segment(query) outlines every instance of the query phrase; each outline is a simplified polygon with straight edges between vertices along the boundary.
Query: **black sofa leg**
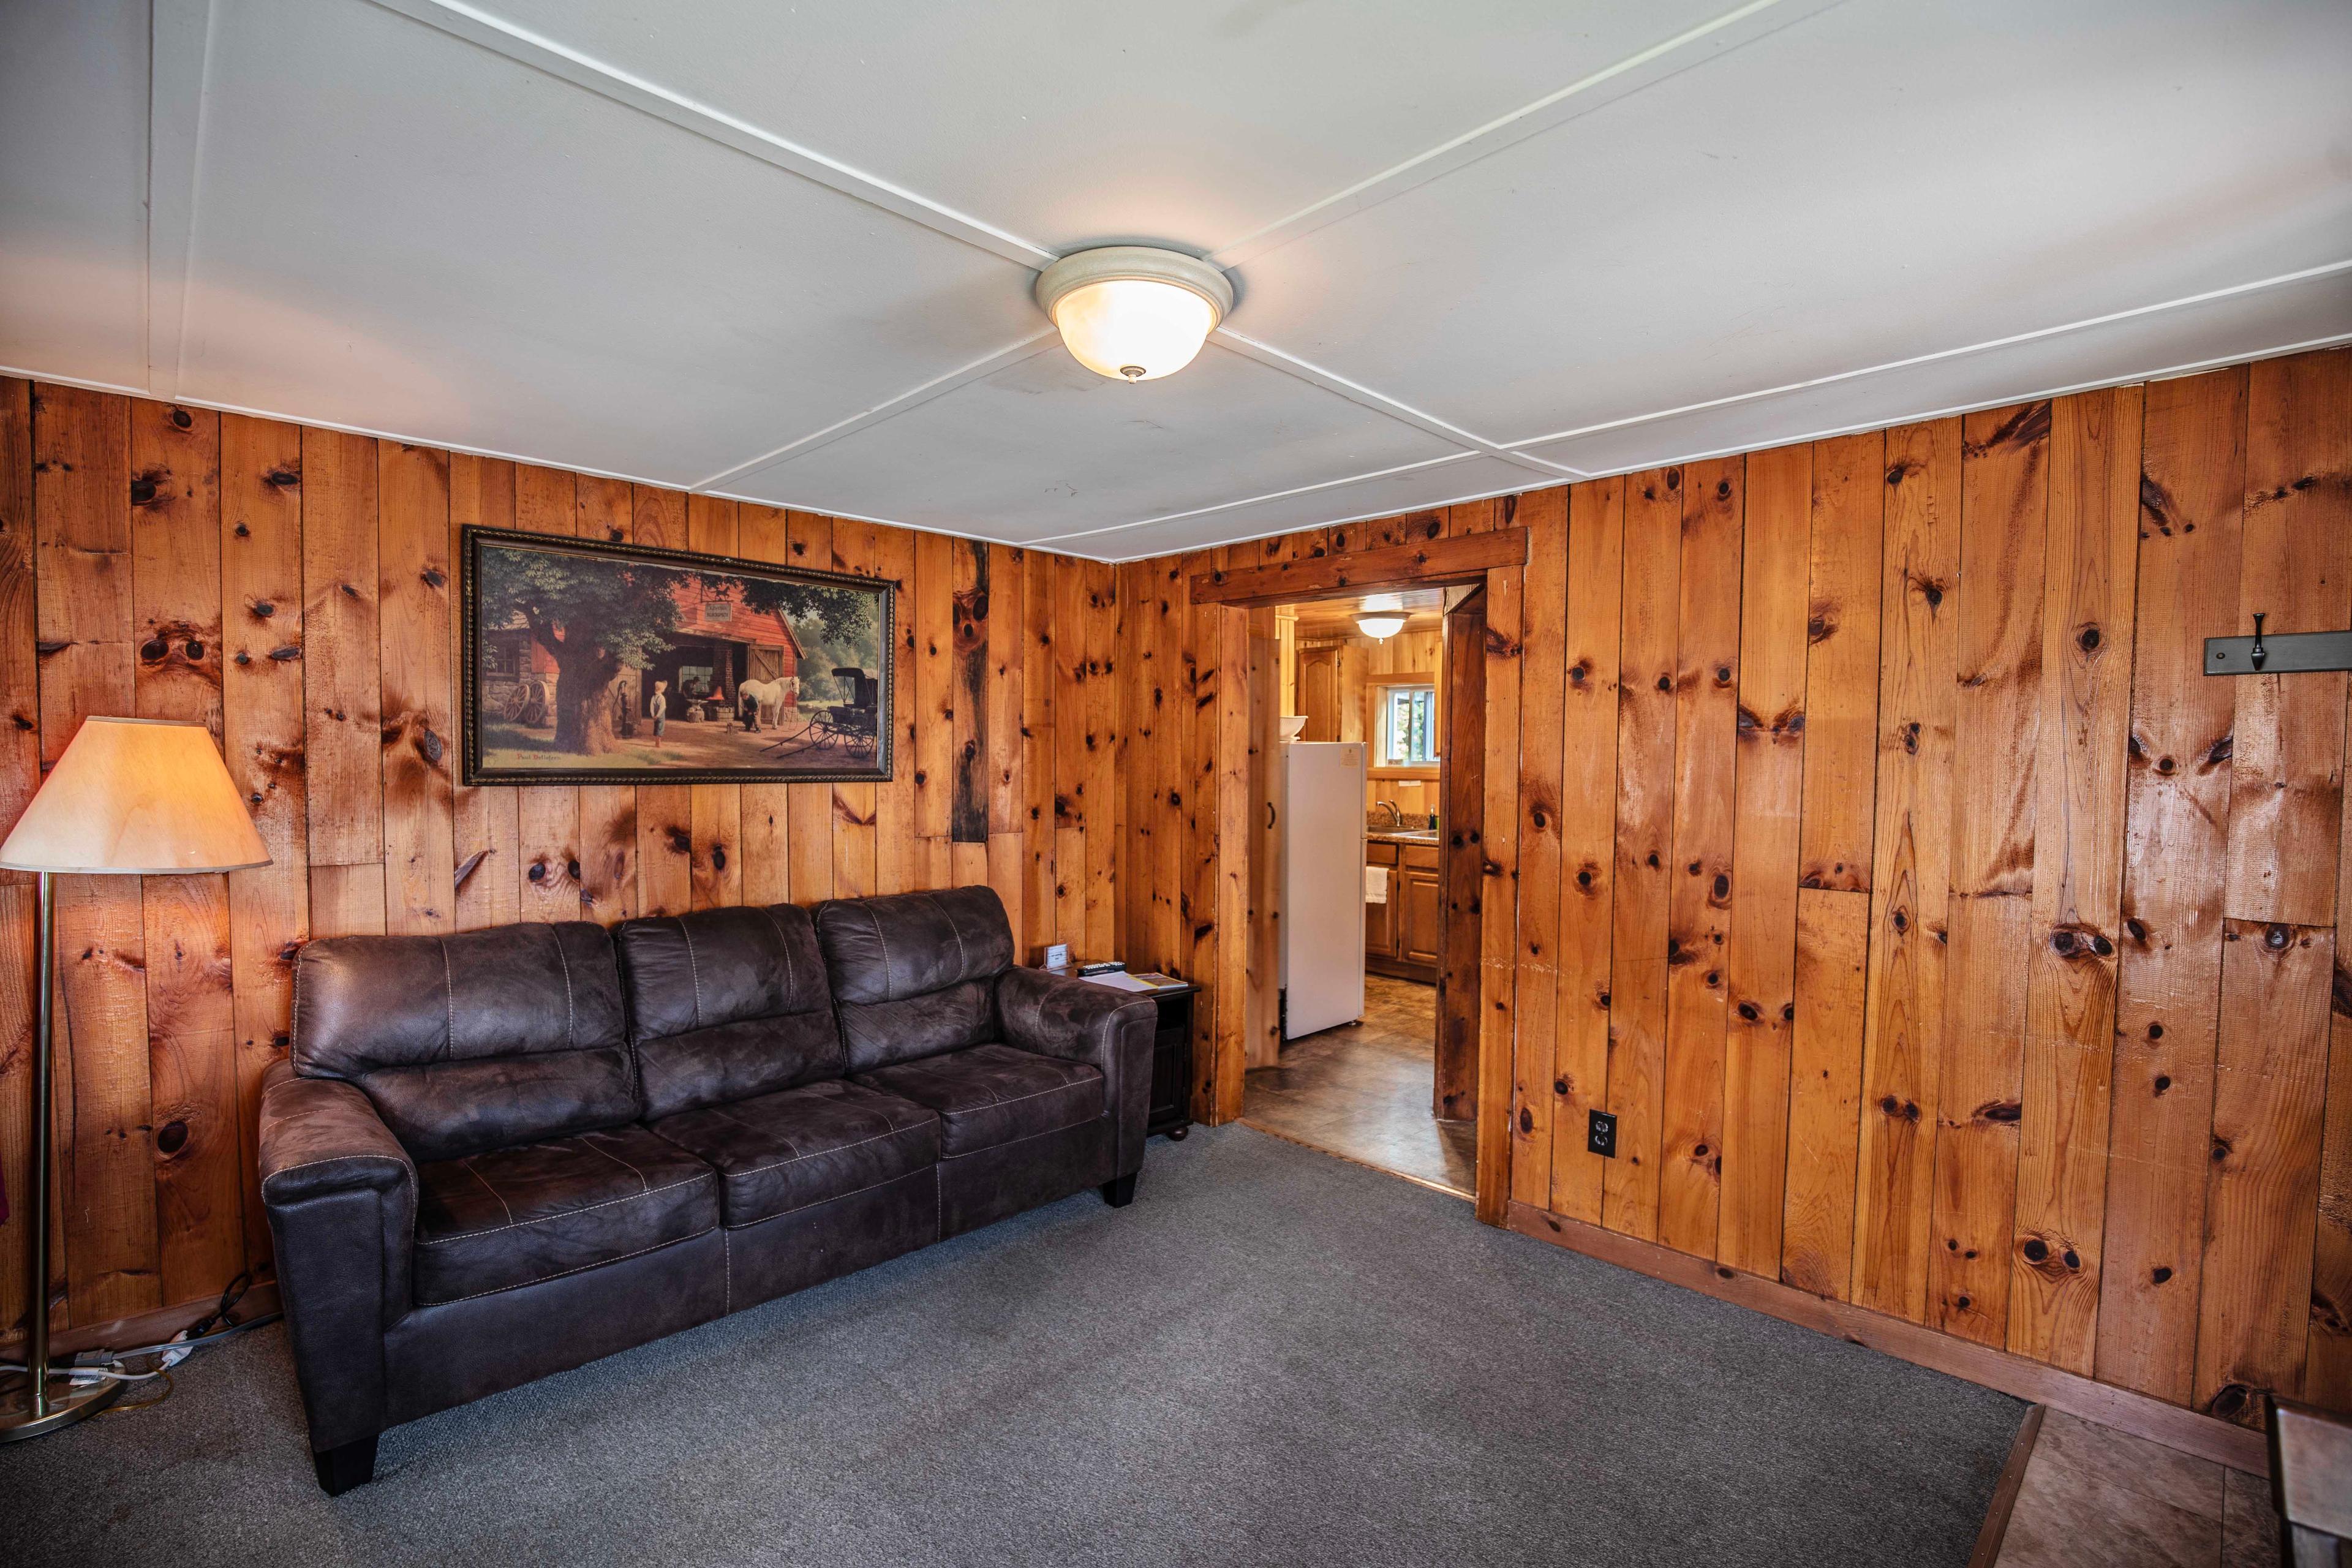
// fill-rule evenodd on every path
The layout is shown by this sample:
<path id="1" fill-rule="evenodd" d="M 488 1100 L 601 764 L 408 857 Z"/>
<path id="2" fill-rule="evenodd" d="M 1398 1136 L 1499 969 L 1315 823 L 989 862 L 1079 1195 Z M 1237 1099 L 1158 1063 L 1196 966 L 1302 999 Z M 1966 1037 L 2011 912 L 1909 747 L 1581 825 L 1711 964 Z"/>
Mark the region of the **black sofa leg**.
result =
<path id="1" fill-rule="evenodd" d="M 1139 1173 L 1132 1173 L 1113 1179 L 1102 1184 L 1100 1190 L 1107 1204 L 1115 1208 L 1121 1208 L 1129 1205 L 1133 1200 Z"/>
<path id="2" fill-rule="evenodd" d="M 337 1496 L 372 1481 L 378 1440 L 375 1435 L 321 1451 L 314 1451 L 313 1458 L 319 1484 L 329 1496 Z"/>

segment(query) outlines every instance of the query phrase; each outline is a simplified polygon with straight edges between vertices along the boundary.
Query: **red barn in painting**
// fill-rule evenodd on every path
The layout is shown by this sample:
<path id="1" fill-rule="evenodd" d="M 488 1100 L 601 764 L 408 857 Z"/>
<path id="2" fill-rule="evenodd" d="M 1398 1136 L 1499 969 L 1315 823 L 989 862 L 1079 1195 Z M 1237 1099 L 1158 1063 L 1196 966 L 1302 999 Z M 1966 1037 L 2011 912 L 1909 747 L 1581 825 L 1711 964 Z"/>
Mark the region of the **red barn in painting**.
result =
<path id="1" fill-rule="evenodd" d="M 656 657 L 647 669 L 616 682 L 617 727 L 625 732 L 640 713 L 654 681 L 667 681 L 670 717 L 686 720 L 689 705 L 708 703 L 713 711 L 723 702 L 731 717 L 744 682 L 753 682 L 767 724 L 797 707 L 797 686 L 803 650 L 788 622 L 774 613 L 750 609 L 733 586 L 709 590 L 698 579 L 684 578 L 671 590 L 680 620 L 668 649 Z M 490 632 L 483 638 L 481 679 L 484 701 L 503 716 L 529 724 L 527 713 L 551 701 L 556 676 L 555 658 L 519 624 Z"/>

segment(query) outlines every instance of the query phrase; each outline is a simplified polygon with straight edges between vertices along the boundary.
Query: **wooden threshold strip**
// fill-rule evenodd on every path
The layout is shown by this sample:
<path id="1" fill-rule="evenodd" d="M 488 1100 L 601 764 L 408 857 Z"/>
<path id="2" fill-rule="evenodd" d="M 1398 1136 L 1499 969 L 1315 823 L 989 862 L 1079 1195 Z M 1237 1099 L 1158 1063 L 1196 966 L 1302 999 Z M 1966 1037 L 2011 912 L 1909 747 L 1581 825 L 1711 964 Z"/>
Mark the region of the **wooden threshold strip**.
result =
<path id="1" fill-rule="evenodd" d="M 1312 1142 L 1304 1138 L 1243 1118 L 1235 1119 L 1255 1132 L 1286 1142 L 1327 1157 L 1336 1158 L 1384 1176 L 1391 1177 L 1462 1202 L 1475 1203 L 1475 1194 L 1438 1181 L 1386 1166 L 1345 1152 Z"/>
<path id="2" fill-rule="evenodd" d="M 2112 1386 L 2006 1352 L 1977 1344 L 1872 1310 L 1832 1300 L 1513 1201 L 1505 1218 L 1507 1229 L 1921 1365 L 2254 1475 L 2269 1473 L 2263 1434 L 2126 1389 Z"/>
<path id="3" fill-rule="evenodd" d="M 2028 1409 L 2000 1474 L 1968 1568 L 1996 1568 L 2005 1541 L 2006 1533 L 2048 1406 L 2037 1403 Z"/>
<path id="4" fill-rule="evenodd" d="M 1257 608 L 1385 588 L 1419 587 L 1480 581 L 1487 569 L 1525 565 L 1529 537 L 1524 525 L 1381 549 L 1313 556 L 1244 569 L 1197 574 L 1191 580 L 1191 604 Z"/>

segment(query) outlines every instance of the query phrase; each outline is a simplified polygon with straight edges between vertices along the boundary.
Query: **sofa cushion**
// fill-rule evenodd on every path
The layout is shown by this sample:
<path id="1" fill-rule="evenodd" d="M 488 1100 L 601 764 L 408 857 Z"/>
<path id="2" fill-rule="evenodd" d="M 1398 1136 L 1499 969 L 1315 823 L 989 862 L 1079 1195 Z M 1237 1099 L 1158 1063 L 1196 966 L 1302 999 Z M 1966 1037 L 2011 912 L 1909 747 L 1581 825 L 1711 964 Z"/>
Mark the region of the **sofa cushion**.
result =
<path id="1" fill-rule="evenodd" d="M 996 1039 L 993 984 L 1014 960 L 1013 939 L 1003 903 L 992 888 L 976 886 L 947 890 L 828 901 L 815 910 L 815 930 L 836 1001 L 849 1069 L 857 1072 Z"/>
<path id="2" fill-rule="evenodd" d="M 717 1174 L 708 1164 L 639 1125 L 488 1151 L 420 1165 L 413 1287 L 419 1304 L 447 1303 L 572 1274 L 705 1233 L 719 1224 Z"/>
<path id="3" fill-rule="evenodd" d="M 960 1155 L 1068 1127 L 1101 1116 L 1104 1105 L 1103 1079 L 1094 1067 L 992 1042 L 859 1074 L 857 1082 L 905 1099 L 939 1113 L 942 1157 Z"/>
<path id="4" fill-rule="evenodd" d="M 625 984 L 630 1037 L 635 1048 L 648 1121 L 842 1075 L 846 1068 L 811 915 L 791 905 L 728 908 L 625 921 L 614 931 L 619 963 Z"/>
<path id="5" fill-rule="evenodd" d="M 630 1122 L 640 1111 L 625 1027 L 619 974 L 609 933 L 593 922 L 520 923 L 444 936 L 357 936 L 325 939 L 304 945 L 297 963 L 291 1056 L 299 1075 L 350 1080 L 365 1091 L 392 1131 L 418 1161 L 436 1161 Z"/>
<path id="6" fill-rule="evenodd" d="M 866 1190 L 936 1163 L 940 1153 L 940 1119 L 933 1111 L 907 1100 L 850 1081 L 835 1079 L 667 1117 L 652 1125 L 654 1131 L 719 1170 L 723 1222 L 730 1227 L 745 1226 Z"/>

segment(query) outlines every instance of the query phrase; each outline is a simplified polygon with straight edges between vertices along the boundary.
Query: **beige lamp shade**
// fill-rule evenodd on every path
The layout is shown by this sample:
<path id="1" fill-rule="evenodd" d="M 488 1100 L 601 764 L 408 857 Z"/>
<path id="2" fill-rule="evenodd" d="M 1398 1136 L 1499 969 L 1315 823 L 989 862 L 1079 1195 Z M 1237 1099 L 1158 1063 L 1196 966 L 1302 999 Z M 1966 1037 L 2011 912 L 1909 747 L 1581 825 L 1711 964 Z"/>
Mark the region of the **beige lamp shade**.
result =
<path id="1" fill-rule="evenodd" d="M 24 871 L 79 874 L 171 874 L 244 869 L 268 865 L 270 858 L 206 729 L 199 724 L 110 717 L 87 718 L 0 849 L 0 868 Z"/>

